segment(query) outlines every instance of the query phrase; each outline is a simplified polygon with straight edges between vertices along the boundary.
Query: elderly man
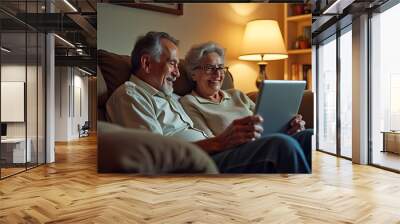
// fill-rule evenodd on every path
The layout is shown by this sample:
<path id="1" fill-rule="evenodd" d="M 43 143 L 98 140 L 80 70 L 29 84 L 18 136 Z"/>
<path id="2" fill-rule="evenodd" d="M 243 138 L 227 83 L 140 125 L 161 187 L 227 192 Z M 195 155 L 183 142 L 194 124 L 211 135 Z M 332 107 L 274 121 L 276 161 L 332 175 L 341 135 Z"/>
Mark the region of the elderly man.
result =
<path id="1" fill-rule="evenodd" d="M 289 136 L 281 134 L 260 138 L 262 131 L 261 123 L 263 119 L 258 115 L 250 116 L 235 120 L 226 130 L 216 137 L 210 137 L 200 130 L 193 127 L 193 123 L 180 104 L 177 95 L 173 94 L 173 83 L 180 75 L 178 68 L 179 56 L 177 40 L 163 32 L 150 32 L 137 40 L 131 55 L 132 73 L 130 80 L 119 87 L 112 95 L 106 104 L 108 116 L 112 122 L 127 127 L 143 129 L 165 136 L 171 136 L 189 141 L 197 145 L 209 154 L 215 162 L 220 172 L 225 173 L 309 173 L 310 169 L 298 142 Z"/>

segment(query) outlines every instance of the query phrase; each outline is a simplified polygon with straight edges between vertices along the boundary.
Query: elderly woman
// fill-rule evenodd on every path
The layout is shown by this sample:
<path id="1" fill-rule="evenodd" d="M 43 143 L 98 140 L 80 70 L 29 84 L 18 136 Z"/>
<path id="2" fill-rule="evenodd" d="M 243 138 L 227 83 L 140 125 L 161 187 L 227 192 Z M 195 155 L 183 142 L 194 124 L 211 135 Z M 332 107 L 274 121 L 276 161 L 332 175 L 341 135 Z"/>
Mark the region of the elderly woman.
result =
<path id="1" fill-rule="evenodd" d="M 185 58 L 185 63 L 187 74 L 191 80 L 195 81 L 195 87 L 192 93 L 181 98 L 181 103 L 187 113 L 191 118 L 195 127 L 204 131 L 210 136 L 215 136 L 219 134 L 230 124 L 236 119 L 246 116 L 253 115 L 255 104 L 247 95 L 240 91 L 235 89 L 225 90 L 220 90 L 225 76 L 226 68 L 224 62 L 224 50 L 217 44 L 212 42 L 208 42 L 195 46 L 190 49 Z M 312 131 L 308 130 L 304 131 L 304 121 L 302 121 L 301 115 L 297 115 L 291 122 L 291 127 L 286 134 L 292 135 L 301 145 L 309 165 L 311 161 L 311 139 Z"/>

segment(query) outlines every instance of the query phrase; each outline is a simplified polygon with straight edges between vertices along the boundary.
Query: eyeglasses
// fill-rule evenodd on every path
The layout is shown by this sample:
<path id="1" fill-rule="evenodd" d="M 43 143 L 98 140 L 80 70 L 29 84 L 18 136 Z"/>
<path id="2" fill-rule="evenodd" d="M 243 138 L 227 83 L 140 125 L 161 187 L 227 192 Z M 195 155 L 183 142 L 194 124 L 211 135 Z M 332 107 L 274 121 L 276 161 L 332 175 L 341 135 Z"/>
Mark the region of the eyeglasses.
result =
<path id="1" fill-rule="evenodd" d="M 200 69 L 204 71 L 205 73 L 210 74 L 214 73 L 215 72 L 221 73 L 225 73 L 228 69 L 229 68 L 223 65 L 214 65 L 206 64 L 208 65 L 197 66 L 193 69 Z"/>

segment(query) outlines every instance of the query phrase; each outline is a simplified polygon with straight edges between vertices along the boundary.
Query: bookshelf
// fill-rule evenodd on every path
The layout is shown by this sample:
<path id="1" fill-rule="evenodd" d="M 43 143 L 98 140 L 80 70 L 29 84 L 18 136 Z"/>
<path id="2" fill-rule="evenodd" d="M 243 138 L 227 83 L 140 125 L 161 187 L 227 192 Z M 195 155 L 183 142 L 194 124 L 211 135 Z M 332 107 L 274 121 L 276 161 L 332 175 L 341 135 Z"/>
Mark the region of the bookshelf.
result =
<path id="1" fill-rule="evenodd" d="M 304 9 L 305 4 L 294 4 L 284 3 L 284 38 L 288 53 L 288 57 L 284 63 L 284 80 L 307 80 L 307 89 L 312 89 L 311 61 L 311 29 L 312 13 L 304 13 L 308 11 Z"/>
<path id="2" fill-rule="evenodd" d="M 288 54 L 290 55 L 301 54 L 311 54 L 311 48 L 307 48 L 309 49 L 298 49 L 288 50 Z"/>

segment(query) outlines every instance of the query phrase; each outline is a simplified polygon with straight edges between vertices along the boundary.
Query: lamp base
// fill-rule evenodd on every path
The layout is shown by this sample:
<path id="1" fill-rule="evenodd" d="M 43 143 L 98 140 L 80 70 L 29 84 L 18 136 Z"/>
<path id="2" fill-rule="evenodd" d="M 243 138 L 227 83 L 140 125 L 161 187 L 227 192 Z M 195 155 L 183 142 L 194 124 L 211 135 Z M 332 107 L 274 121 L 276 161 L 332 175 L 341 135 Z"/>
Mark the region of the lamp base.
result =
<path id="1" fill-rule="evenodd" d="M 263 61 L 258 63 L 259 67 L 259 72 L 258 76 L 256 80 L 256 85 L 259 90 L 261 88 L 261 84 L 264 80 L 268 80 L 269 79 L 266 72 L 266 68 L 267 62 L 266 62 Z"/>

